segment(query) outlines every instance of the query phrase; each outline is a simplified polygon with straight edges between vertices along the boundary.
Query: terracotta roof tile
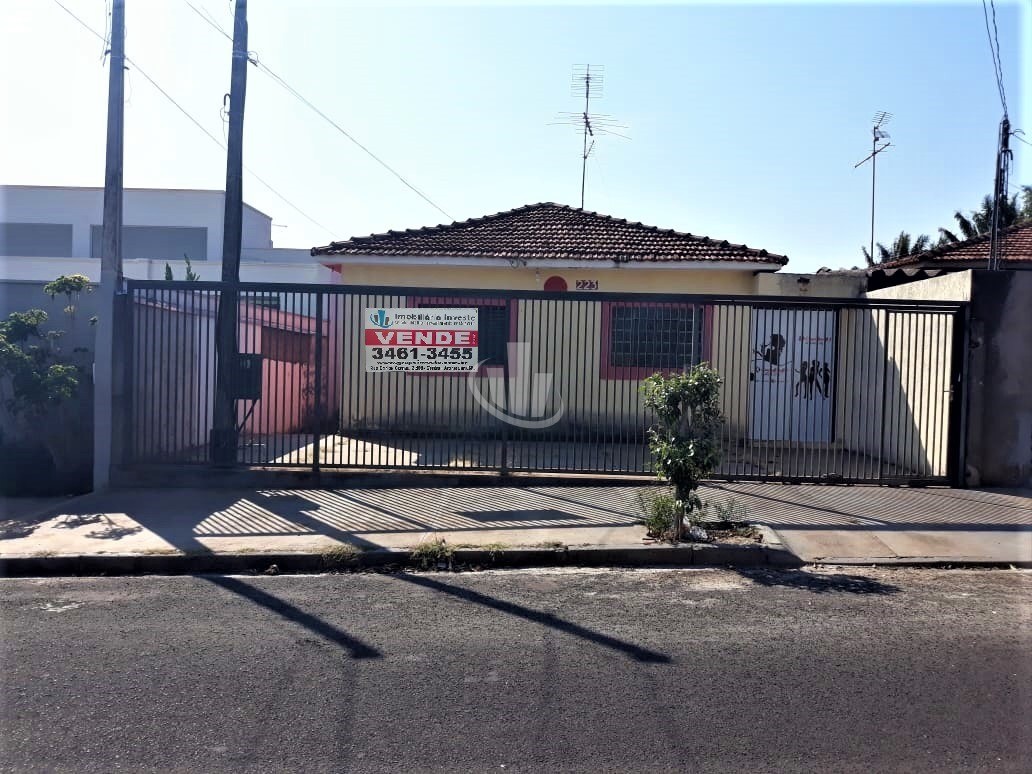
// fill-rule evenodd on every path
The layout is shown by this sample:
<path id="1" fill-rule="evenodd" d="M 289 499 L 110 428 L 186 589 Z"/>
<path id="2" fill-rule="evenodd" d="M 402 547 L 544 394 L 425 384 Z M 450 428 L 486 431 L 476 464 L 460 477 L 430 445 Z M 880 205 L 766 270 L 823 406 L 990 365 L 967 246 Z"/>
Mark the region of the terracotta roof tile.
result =
<path id="1" fill-rule="evenodd" d="M 536 260 L 591 260 L 620 262 L 739 261 L 783 265 L 789 261 L 786 257 L 726 241 L 659 228 L 553 203 L 539 203 L 492 215 L 444 225 L 358 237 L 312 249 L 312 255 L 442 256 Z"/>
<path id="2" fill-rule="evenodd" d="M 918 264 L 931 266 L 964 262 L 987 262 L 989 257 L 990 239 L 988 235 L 956 243 L 934 248 L 926 252 L 878 265 L 876 269 L 901 267 Z M 1003 263 L 1032 263 L 1032 222 L 1009 227 L 1003 231 L 1002 253 Z"/>

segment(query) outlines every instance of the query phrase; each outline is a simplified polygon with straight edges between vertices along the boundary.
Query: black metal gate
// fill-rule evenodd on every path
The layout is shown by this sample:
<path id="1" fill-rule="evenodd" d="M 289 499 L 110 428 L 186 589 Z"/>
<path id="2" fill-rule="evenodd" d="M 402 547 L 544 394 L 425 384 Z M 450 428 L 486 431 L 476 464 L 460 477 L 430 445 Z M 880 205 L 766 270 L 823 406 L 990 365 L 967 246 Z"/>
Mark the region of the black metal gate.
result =
<path id="1" fill-rule="evenodd" d="M 645 437 L 650 421 L 638 387 L 644 376 L 709 361 L 723 376 L 724 459 L 716 476 L 727 479 L 909 483 L 956 482 L 962 461 L 959 440 L 965 307 L 960 303 L 584 292 L 541 292 L 241 283 L 238 287 L 238 354 L 233 361 L 237 465 L 311 468 L 438 469 L 649 475 L 651 468 Z M 128 281 L 130 318 L 126 458 L 129 464 L 210 464 L 218 352 L 216 329 L 221 282 Z M 477 309 L 480 366 L 466 373 L 368 372 L 371 351 L 363 338 L 370 309 Z"/>

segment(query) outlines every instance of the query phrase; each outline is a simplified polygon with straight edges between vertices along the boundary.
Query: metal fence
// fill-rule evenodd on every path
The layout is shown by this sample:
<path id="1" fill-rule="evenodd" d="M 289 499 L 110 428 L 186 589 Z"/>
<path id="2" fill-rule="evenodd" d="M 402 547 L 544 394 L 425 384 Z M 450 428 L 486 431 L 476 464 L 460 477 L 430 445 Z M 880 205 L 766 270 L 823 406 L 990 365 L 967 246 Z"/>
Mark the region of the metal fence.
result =
<path id="1" fill-rule="evenodd" d="M 652 472 L 645 433 L 652 422 L 639 389 L 643 377 L 708 361 L 721 373 L 724 456 L 716 477 L 730 479 L 907 483 L 956 481 L 959 465 L 964 306 L 957 303 L 581 292 L 565 293 L 240 283 L 236 356 L 234 362 L 238 465 L 325 468 L 442 469 L 637 474 Z M 209 463 L 218 358 L 216 330 L 222 283 L 130 281 L 128 418 L 125 442 L 128 463 Z M 477 309 L 480 365 L 468 373 L 368 372 L 366 359 L 374 356 L 363 338 L 369 309 Z"/>

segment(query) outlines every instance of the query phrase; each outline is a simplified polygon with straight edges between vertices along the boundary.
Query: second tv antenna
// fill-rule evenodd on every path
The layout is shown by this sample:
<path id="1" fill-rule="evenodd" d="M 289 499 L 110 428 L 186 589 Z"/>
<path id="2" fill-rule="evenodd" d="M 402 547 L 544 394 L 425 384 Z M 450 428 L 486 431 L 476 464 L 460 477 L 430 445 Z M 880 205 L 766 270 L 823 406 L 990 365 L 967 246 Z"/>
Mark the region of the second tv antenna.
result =
<path id="1" fill-rule="evenodd" d="M 610 115 L 590 112 L 591 100 L 601 98 L 604 94 L 604 66 L 585 64 L 574 66 L 571 81 L 572 96 L 584 98 L 584 108 L 582 112 L 562 112 L 558 114 L 558 120 L 552 123 L 573 126 L 582 136 L 582 155 L 581 196 L 580 208 L 584 209 L 587 159 L 595 148 L 596 135 L 613 135 L 627 139 L 631 139 L 615 130 L 627 128 Z"/>

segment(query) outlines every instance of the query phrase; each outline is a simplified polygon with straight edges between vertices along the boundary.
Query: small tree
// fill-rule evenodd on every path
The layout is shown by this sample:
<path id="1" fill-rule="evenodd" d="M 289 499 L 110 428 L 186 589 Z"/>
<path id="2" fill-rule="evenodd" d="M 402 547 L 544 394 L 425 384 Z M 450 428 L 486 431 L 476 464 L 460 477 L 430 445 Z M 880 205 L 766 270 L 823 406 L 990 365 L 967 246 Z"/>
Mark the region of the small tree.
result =
<path id="1" fill-rule="evenodd" d="M 719 409 L 721 377 L 709 364 L 699 364 L 684 373 L 668 376 L 657 373 L 645 379 L 642 385 L 646 408 L 655 413 L 658 422 L 648 430 L 649 443 L 658 477 L 674 488 L 674 510 L 671 527 L 673 540 L 680 540 L 683 520 L 704 509 L 697 491 L 700 482 L 711 474 L 720 462 L 722 452 L 720 439 L 723 417 Z"/>
<path id="2" fill-rule="evenodd" d="M 64 331 L 44 330 L 49 317 L 41 308 L 11 314 L 0 322 L 0 393 L 4 406 L 19 424 L 22 437 L 40 441 L 50 453 L 57 471 L 70 480 L 83 477 L 88 470 L 92 446 L 91 434 L 92 422 L 88 357 L 85 348 L 64 353 L 58 343 Z M 89 279 L 82 274 L 60 277 L 44 286 L 44 292 L 53 299 L 63 295 L 68 302 L 63 311 L 74 321 L 79 294 L 91 291 Z"/>
<path id="3" fill-rule="evenodd" d="M 200 275 L 193 271 L 191 261 L 188 255 L 184 253 L 185 267 L 185 281 L 192 282 L 200 281 Z M 174 281 L 173 271 L 169 263 L 166 261 L 164 269 L 164 281 Z"/>

